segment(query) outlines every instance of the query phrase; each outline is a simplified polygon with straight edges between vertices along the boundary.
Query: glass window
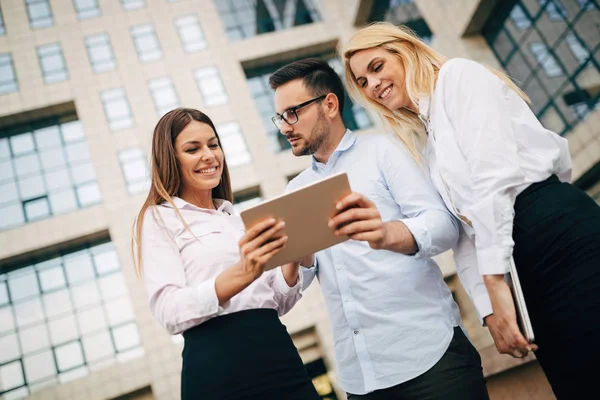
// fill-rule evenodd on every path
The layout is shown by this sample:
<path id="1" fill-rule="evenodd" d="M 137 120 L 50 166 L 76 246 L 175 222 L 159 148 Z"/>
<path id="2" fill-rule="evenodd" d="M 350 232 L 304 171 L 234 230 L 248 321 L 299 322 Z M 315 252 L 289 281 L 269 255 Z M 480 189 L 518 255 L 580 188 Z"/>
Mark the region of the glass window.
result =
<path id="1" fill-rule="evenodd" d="M 227 103 L 228 97 L 217 68 L 213 66 L 200 68 L 195 70 L 194 74 L 200 91 L 206 107 L 211 107 Z"/>
<path id="2" fill-rule="evenodd" d="M 26 5 L 29 19 L 30 26 L 32 29 L 49 27 L 53 25 L 54 23 L 52 11 L 50 7 L 49 0 L 25 0 Z"/>
<path id="3" fill-rule="evenodd" d="M 234 193 L 234 201 L 233 205 L 236 212 L 238 213 L 244 209 L 251 206 L 255 205 L 263 201 L 263 198 L 259 187 L 258 187 L 245 190 L 240 193 Z"/>
<path id="4" fill-rule="evenodd" d="M 61 82 L 67 80 L 69 77 L 66 64 L 60 44 L 56 43 L 41 46 L 37 47 L 37 51 L 43 77 L 46 84 Z"/>
<path id="5" fill-rule="evenodd" d="M 586 49 L 580 40 L 572 33 L 567 35 L 565 39 L 570 49 L 580 65 L 584 64 L 588 62 L 590 56 L 590 52 Z M 589 66 L 591 67 L 592 65 L 590 62 Z"/>
<path id="6" fill-rule="evenodd" d="M 531 23 L 530 19 L 526 16 L 525 11 L 519 6 L 515 6 L 512 10 L 510 16 L 511 20 L 518 29 L 522 30 L 530 27 Z"/>
<path id="7" fill-rule="evenodd" d="M 289 60 L 289 61 L 267 65 L 254 69 L 245 70 L 248 85 L 264 127 L 272 141 L 274 151 L 280 151 L 291 148 L 290 144 L 274 125 L 270 119 L 275 113 L 275 109 L 273 99 L 273 91 L 270 87 L 268 81 L 270 75 L 282 66 L 295 60 Z M 342 116 L 345 124 L 348 129 L 354 130 L 363 129 L 372 126 L 372 122 L 363 107 L 352 102 L 349 96 L 345 92 L 344 97 L 344 108 Z M 309 56 L 316 57 L 320 57 L 326 60 L 335 71 L 343 78 L 343 66 L 340 60 L 332 53 L 314 54 Z"/>
<path id="8" fill-rule="evenodd" d="M 119 151 L 119 158 L 122 171 L 129 193 L 134 194 L 148 191 L 150 186 L 150 178 L 146 160 L 142 148 L 129 148 Z"/>
<path id="9" fill-rule="evenodd" d="M 562 69 L 561 69 L 553 55 L 549 52 L 547 47 L 541 43 L 530 43 L 530 48 L 532 52 L 535 56 L 538 62 L 542 67 L 548 77 L 555 77 L 563 75 Z"/>
<path id="10" fill-rule="evenodd" d="M 98 0 L 74 0 L 74 6 L 79 20 L 83 20 L 93 18 L 100 16 L 100 9 L 98 4 Z"/>
<path id="11" fill-rule="evenodd" d="M 22 361 L 18 360 L 13 362 L 6 364 L 0 366 L 0 386 L 4 392 L 11 391 L 15 389 L 19 388 L 24 385 L 25 381 L 23 374 Z M 25 396 L 26 394 L 29 392 L 25 392 Z M 5 397 L 8 394 L 4 394 Z"/>
<path id="12" fill-rule="evenodd" d="M 162 58 L 162 51 L 154 27 L 150 24 L 141 24 L 143 25 L 138 25 L 131 28 L 131 33 L 138 56 L 139 60 L 144 63 L 154 61 Z"/>
<path id="13" fill-rule="evenodd" d="M 101 98 L 104 108 L 106 117 L 111 130 L 116 131 L 132 127 L 134 124 L 133 118 L 127 97 L 124 89 L 120 88 L 116 88 L 101 92 Z"/>
<path id="14" fill-rule="evenodd" d="M 421 15 L 416 5 L 414 0 L 379 0 L 372 3 L 368 19 L 369 22 L 382 21 L 390 22 L 396 25 L 403 25 L 411 29 L 426 43 L 430 43 L 432 37 L 432 33 L 425 20 Z"/>
<path id="15" fill-rule="evenodd" d="M 85 43 L 92 70 L 97 73 L 105 72 L 114 70 L 116 67 L 116 61 L 109 37 L 106 33 L 87 36 L 85 39 Z"/>
<path id="16" fill-rule="evenodd" d="M 146 1 L 144 0 L 121 0 L 122 8 L 125 10 L 131 10 L 145 7 L 146 5 Z"/>
<path id="17" fill-rule="evenodd" d="M 13 62 L 12 55 L 9 53 L 0 53 L 0 95 L 18 91 L 18 85 L 17 78 Z"/>
<path id="18" fill-rule="evenodd" d="M 597 59 L 600 49 L 600 36 L 597 29 L 598 1 L 591 1 L 592 7 L 585 1 L 572 2 L 571 6 L 564 0 L 518 0 L 509 2 L 497 2 L 481 32 L 504 69 L 520 86 L 531 99 L 531 107 L 544 126 L 562 135 L 566 134 L 587 117 L 596 106 L 595 86 L 594 82 L 600 71 Z M 514 19 L 510 16 L 520 15 L 528 29 L 521 31 L 515 28 Z"/>
<path id="19" fill-rule="evenodd" d="M 161 117 L 166 113 L 180 106 L 180 102 L 173 83 L 172 79 L 168 77 L 163 77 L 150 80 L 148 84 L 150 92 L 152 96 L 158 116 Z"/>
<path id="20" fill-rule="evenodd" d="M 207 42 L 206 40 L 198 19 L 195 15 L 189 15 L 181 17 L 175 19 L 175 25 L 177 28 L 182 45 L 186 52 L 194 52 L 202 50 L 207 47 Z"/>
<path id="21" fill-rule="evenodd" d="M 236 122 L 230 122 L 217 125 L 216 127 L 225 156 L 229 167 L 235 167 L 250 163 L 252 158 L 248 150 L 240 125 Z"/>
<path id="22" fill-rule="evenodd" d="M 3 15 L 1 9 L 0 10 L 0 36 L 4 36 L 6 34 L 6 30 L 4 22 Z"/>
<path id="23" fill-rule="evenodd" d="M 566 10 L 559 0 L 537 0 L 541 8 L 545 6 L 545 10 L 548 15 L 549 19 L 553 21 L 559 21 L 563 20 L 563 18 L 567 16 Z"/>
<path id="24" fill-rule="evenodd" d="M 130 359 L 143 354 L 132 305 L 125 284 L 113 243 L 104 242 L 32 264 L 11 266 L 12 272 L 0 274 L 0 352 L 0 396 L 7 399 L 18 398 L 42 387 L 66 382 L 87 375 L 90 369 L 97 369 L 124 358 Z M 98 293 L 98 283 L 105 288 L 105 300 L 101 302 Z M 74 279 L 65 285 L 65 277 Z M 82 269 L 87 272 L 81 273 L 77 269 Z"/>
<path id="25" fill-rule="evenodd" d="M 313 0 L 266 0 L 259 2 L 248 0 L 214 0 L 229 40 L 236 40 L 265 33 L 293 28 L 293 27 L 320 21 L 320 16 Z"/>
<path id="26" fill-rule="evenodd" d="M 0 188 L 4 189 L 0 195 L 0 230 L 9 229 L 25 223 L 72 211 L 94 204 L 98 204 L 101 200 L 95 173 L 86 139 L 80 121 L 76 120 L 67 121 L 71 118 L 61 120 L 53 119 L 12 127 L 5 131 L 9 136 L 0 139 L 0 147 L 5 149 L 0 161 Z M 94 192 L 92 196 L 83 199 L 79 194 L 85 187 Z"/>
<path id="27" fill-rule="evenodd" d="M 596 9 L 596 8 L 593 2 L 595 0 L 577 0 L 577 2 L 579 6 L 583 11 L 592 10 Z"/>

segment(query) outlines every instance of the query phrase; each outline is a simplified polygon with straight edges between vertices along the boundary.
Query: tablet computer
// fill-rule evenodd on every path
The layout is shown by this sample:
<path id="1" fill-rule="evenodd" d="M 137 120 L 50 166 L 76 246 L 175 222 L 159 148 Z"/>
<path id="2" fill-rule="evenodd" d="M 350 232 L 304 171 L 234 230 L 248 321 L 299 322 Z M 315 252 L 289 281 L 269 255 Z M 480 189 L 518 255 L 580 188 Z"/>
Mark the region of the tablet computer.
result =
<path id="1" fill-rule="evenodd" d="M 240 215 L 247 230 L 259 222 L 269 218 L 283 220 L 286 224 L 284 231 L 288 238 L 285 248 L 266 263 L 265 271 L 287 263 L 297 261 L 306 256 L 348 240 L 347 236 L 336 236 L 333 229 L 328 227 L 328 222 L 337 212 L 335 206 L 338 201 L 351 193 L 347 174 L 342 172 L 325 178 L 305 186 L 250 207 L 241 211 Z"/>
<path id="2" fill-rule="evenodd" d="M 516 309 L 517 319 L 521 332 L 527 341 L 530 343 L 534 342 L 535 337 L 525 300 L 514 261 L 512 256 L 509 261 L 509 273 L 505 274 L 505 279 L 511 290 Z"/>

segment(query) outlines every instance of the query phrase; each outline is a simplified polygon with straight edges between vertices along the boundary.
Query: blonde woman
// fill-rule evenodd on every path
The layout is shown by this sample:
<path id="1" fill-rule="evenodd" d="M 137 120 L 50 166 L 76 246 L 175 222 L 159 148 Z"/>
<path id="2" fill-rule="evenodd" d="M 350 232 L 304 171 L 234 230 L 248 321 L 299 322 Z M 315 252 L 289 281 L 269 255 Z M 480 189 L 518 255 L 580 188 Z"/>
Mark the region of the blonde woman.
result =
<path id="1" fill-rule="evenodd" d="M 596 384 L 591 373 L 597 370 L 600 347 L 600 207 L 588 196 L 570 183 L 571 163 L 567 140 L 544 128 L 529 107 L 526 95 L 505 75 L 466 59 L 448 59 L 424 44 L 409 30 L 386 23 L 375 23 L 357 31 L 342 51 L 346 69 L 345 78 L 349 92 L 357 101 L 376 111 L 428 173 L 447 206 L 462 223 L 462 234 L 455 252 L 455 260 L 461 279 L 490 331 L 499 351 L 521 358 L 533 349 L 558 398 L 574 399 Z M 511 256 L 515 260 L 536 335 L 535 345 L 528 343 L 519 330 L 511 293 L 502 276 L 508 271 Z M 476 270 L 483 275 L 484 287 L 475 283 Z"/>
<path id="2" fill-rule="evenodd" d="M 179 108 L 166 113 L 155 127 L 152 145 L 152 185 L 147 198 L 138 215 L 134 239 L 137 271 L 143 278 L 153 316 L 171 334 L 183 333 L 184 345 L 182 357 L 181 399 L 225 400 L 264 399 L 315 399 L 319 398 L 288 332 L 277 317 L 288 312 L 301 297 L 298 265 L 290 264 L 276 270 L 264 271 L 265 263 L 282 249 L 286 242 L 283 223 L 272 220 L 263 221 L 244 233 L 242 219 L 234 214 L 229 173 L 219 137 L 212 121 L 206 114 L 194 109 Z"/>

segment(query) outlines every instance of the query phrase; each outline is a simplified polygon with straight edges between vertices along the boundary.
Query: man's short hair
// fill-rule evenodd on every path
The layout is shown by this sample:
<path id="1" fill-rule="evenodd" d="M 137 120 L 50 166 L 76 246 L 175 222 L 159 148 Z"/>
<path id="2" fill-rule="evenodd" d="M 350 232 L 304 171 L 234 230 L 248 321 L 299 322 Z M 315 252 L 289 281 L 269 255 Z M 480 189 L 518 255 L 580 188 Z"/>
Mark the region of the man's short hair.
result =
<path id="1" fill-rule="evenodd" d="M 338 99 L 340 116 L 342 115 L 345 95 L 344 88 L 340 77 L 330 65 L 324 60 L 317 58 L 306 58 L 306 59 L 295 61 L 280 68 L 269 77 L 269 81 L 270 87 L 274 90 L 283 85 L 291 81 L 298 79 L 302 79 L 305 86 L 312 96 L 316 97 L 332 93 L 336 95 Z"/>

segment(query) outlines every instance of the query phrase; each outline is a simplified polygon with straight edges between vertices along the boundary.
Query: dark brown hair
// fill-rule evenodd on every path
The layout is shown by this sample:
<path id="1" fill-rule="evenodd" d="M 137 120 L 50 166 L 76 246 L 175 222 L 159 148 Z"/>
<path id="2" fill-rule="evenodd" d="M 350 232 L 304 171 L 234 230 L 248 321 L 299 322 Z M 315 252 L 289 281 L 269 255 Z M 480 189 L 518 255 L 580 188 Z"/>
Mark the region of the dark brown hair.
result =
<path id="1" fill-rule="evenodd" d="M 147 197 L 136 218 L 132 240 L 132 248 L 137 276 L 141 277 L 141 266 L 142 262 L 141 253 L 142 228 L 146 211 L 151 207 L 167 201 L 172 205 L 184 225 L 188 227 L 171 198 L 179 194 L 181 187 L 181 175 L 174 144 L 177 137 L 191 121 L 197 121 L 209 125 L 214 131 L 220 146 L 221 142 L 212 120 L 205 114 L 199 110 L 184 108 L 177 108 L 166 113 L 158 122 L 153 133 L 151 157 L 151 186 Z M 222 174 L 220 182 L 212 191 L 212 197 L 233 201 L 230 177 L 226 161 L 224 157 Z"/>
<path id="2" fill-rule="evenodd" d="M 345 98 L 344 88 L 340 77 L 330 65 L 325 61 L 315 57 L 295 61 L 280 68 L 269 77 L 269 82 L 271 89 L 275 90 L 279 87 L 293 80 L 302 79 L 305 86 L 311 95 L 315 97 L 332 93 L 336 95 L 338 99 L 340 116 L 343 114 L 343 110 Z"/>

